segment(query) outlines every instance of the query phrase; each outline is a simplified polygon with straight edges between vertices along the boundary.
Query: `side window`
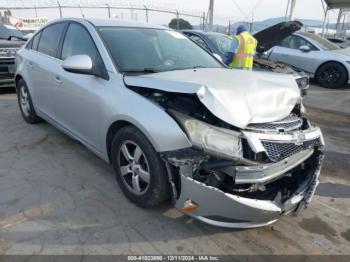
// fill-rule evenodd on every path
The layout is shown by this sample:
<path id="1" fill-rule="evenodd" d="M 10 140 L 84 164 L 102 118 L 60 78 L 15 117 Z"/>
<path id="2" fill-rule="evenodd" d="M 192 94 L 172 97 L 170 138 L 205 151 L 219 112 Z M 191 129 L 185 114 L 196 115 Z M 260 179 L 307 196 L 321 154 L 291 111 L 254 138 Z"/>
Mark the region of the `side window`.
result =
<path id="1" fill-rule="evenodd" d="M 34 49 L 32 50 L 37 50 L 39 41 L 40 40 L 41 32 L 39 33 L 33 37 L 33 38 L 31 42 L 32 42 L 32 45 L 28 48 Z"/>
<path id="2" fill-rule="evenodd" d="M 288 48 L 292 48 L 290 44 L 292 42 L 291 37 L 293 36 L 289 36 L 287 37 L 281 41 L 278 45 L 278 46 Z"/>
<path id="3" fill-rule="evenodd" d="M 296 39 L 296 49 L 298 49 L 302 46 L 307 46 L 311 49 L 309 50 L 317 50 L 314 45 L 313 45 L 308 41 L 303 38 L 298 36 L 294 36 Z"/>
<path id="4" fill-rule="evenodd" d="M 195 35 L 189 35 L 189 38 L 199 45 L 205 49 L 210 52 L 210 50 L 206 43 L 199 37 Z"/>
<path id="5" fill-rule="evenodd" d="M 89 56 L 94 61 L 99 58 L 99 54 L 93 41 L 88 31 L 84 27 L 80 25 L 75 23 L 71 23 L 68 28 L 63 45 L 61 58 L 64 60 L 69 57 L 75 55 L 79 55 L 84 54 Z"/>
<path id="6" fill-rule="evenodd" d="M 38 51 L 53 57 L 57 57 L 57 52 L 59 44 L 60 39 L 64 28 L 64 23 L 60 23 L 49 26 L 42 31 L 40 41 L 38 47 Z"/>
<path id="7" fill-rule="evenodd" d="M 286 38 L 279 43 L 278 46 L 283 47 L 294 49 L 298 49 L 302 46 L 307 46 L 311 49 L 309 50 L 317 50 L 314 45 L 313 45 L 309 42 L 300 36 L 292 35 Z"/>
<path id="8" fill-rule="evenodd" d="M 26 49 L 32 49 L 33 39 L 26 44 Z"/>

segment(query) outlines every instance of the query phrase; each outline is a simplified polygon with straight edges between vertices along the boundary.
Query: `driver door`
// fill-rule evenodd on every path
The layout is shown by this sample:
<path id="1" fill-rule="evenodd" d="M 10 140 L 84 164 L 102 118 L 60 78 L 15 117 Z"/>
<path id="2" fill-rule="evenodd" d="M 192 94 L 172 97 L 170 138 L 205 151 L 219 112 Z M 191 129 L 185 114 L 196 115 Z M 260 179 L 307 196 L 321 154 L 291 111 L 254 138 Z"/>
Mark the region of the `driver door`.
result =
<path id="1" fill-rule="evenodd" d="M 61 66 L 59 70 L 56 74 L 57 83 L 54 89 L 54 99 L 56 111 L 56 117 L 58 121 L 63 127 L 75 135 L 86 144 L 96 150 L 102 152 L 99 132 L 103 118 L 101 93 L 106 91 L 105 87 L 108 82 L 101 78 L 93 75 L 73 73 L 65 71 Z M 65 59 L 71 56 L 84 54 L 90 56 L 94 65 L 98 65 L 103 64 L 100 55 L 90 34 L 85 27 L 78 23 L 72 22 L 68 28 L 63 42 L 61 56 L 62 64 Z"/>

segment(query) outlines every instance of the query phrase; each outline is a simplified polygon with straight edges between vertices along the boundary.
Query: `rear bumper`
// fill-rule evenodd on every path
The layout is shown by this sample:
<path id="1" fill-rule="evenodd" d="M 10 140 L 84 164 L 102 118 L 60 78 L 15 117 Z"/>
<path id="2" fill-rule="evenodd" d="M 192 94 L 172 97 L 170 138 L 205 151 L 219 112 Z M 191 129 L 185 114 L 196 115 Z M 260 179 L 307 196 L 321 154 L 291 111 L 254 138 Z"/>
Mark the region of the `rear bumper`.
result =
<path id="1" fill-rule="evenodd" d="M 284 215 L 293 214 L 297 215 L 305 208 L 307 207 L 311 200 L 318 184 L 321 167 L 324 157 L 321 151 L 316 150 L 308 160 L 312 167 L 304 171 L 303 175 L 303 180 L 295 190 L 291 196 L 287 198 L 282 197 L 282 192 L 278 192 L 275 198 L 271 200 L 257 199 L 253 197 L 236 195 L 225 192 L 217 188 L 209 186 L 195 180 L 182 172 L 180 172 L 181 182 L 181 193 L 175 204 L 176 209 L 182 210 L 188 200 L 194 203 L 199 207 L 195 211 L 185 212 L 188 215 L 209 224 L 216 226 L 234 228 L 250 228 L 263 226 L 273 223 Z"/>

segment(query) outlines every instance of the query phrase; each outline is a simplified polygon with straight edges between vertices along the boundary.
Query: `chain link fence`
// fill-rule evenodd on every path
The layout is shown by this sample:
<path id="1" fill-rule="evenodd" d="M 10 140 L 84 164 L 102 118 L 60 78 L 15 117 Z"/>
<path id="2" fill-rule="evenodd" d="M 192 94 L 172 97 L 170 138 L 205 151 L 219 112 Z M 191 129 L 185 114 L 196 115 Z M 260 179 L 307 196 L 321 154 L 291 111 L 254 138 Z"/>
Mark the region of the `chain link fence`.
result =
<path id="1" fill-rule="evenodd" d="M 191 24 L 198 25 L 203 30 L 205 26 L 206 16 L 205 11 L 201 14 L 188 13 L 182 11 L 164 8 L 157 8 L 152 1 L 144 1 L 144 4 L 136 4 L 131 1 L 126 2 L 109 0 L 104 1 L 88 0 L 61 0 L 57 1 L 41 0 L 0 0 L 0 10 L 15 12 L 25 12 L 28 17 L 28 11 L 32 11 L 31 16 L 36 16 L 37 18 L 39 12 L 46 14 L 48 9 L 51 17 L 58 18 L 74 16 L 79 16 L 83 17 L 87 16 L 92 17 L 99 17 L 134 20 L 149 23 L 155 23 L 168 24 L 172 18 L 177 18 L 176 28 L 180 29 L 179 19 L 182 18 L 190 21 Z"/>

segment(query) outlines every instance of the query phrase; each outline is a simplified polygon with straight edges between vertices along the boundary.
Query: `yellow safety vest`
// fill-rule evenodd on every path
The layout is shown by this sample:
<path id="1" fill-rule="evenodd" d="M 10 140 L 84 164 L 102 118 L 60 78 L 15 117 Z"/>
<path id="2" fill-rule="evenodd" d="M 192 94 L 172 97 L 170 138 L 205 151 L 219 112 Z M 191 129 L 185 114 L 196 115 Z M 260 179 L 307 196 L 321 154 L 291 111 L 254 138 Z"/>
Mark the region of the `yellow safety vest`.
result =
<path id="1" fill-rule="evenodd" d="M 238 41 L 239 44 L 238 51 L 233 60 L 229 65 L 231 68 L 252 69 L 253 65 L 253 61 L 256 49 L 257 43 L 258 43 L 256 39 L 248 32 L 243 32 L 240 34 L 235 36 L 235 37 Z"/>

